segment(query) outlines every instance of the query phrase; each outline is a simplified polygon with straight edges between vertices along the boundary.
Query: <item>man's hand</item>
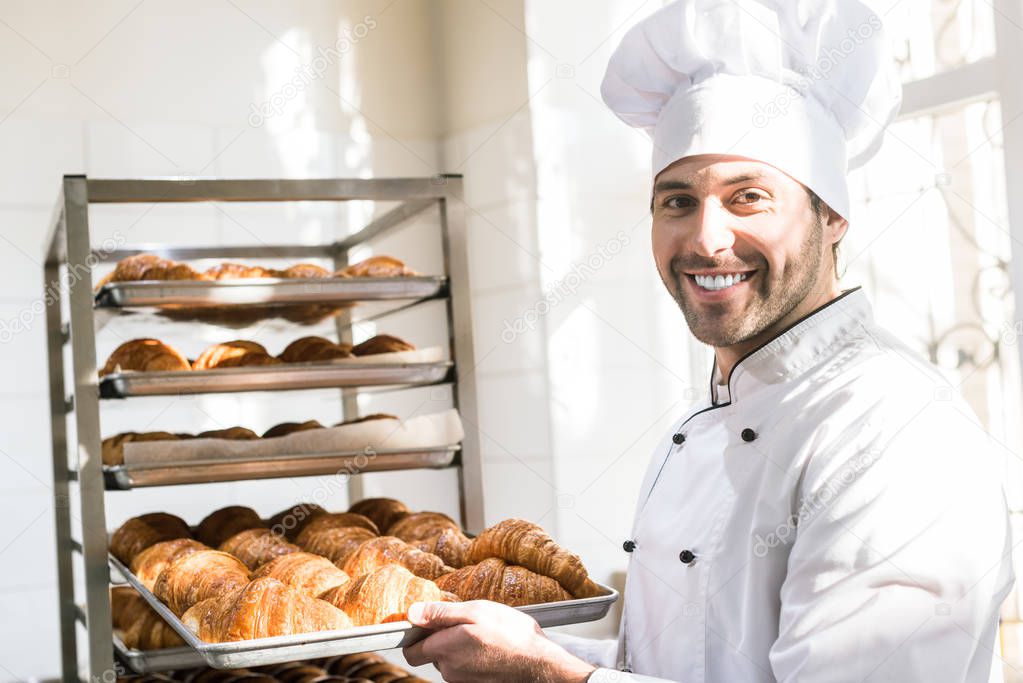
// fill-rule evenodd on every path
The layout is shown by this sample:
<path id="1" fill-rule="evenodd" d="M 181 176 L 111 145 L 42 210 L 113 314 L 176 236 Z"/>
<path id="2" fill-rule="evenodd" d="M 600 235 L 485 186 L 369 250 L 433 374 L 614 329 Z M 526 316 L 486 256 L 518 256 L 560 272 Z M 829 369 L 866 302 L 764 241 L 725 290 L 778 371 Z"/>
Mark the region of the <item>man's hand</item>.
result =
<path id="1" fill-rule="evenodd" d="M 481 681 L 520 681 L 532 683 L 583 683 L 596 668 L 575 657 L 548 639 L 533 618 L 516 609 L 490 601 L 479 600 L 460 603 L 434 602 L 413 604 L 408 610 L 408 619 L 412 624 L 437 631 L 420 641 L 403 649 L 403 655 L 412 667 L 433 663 L 448 683 L 477 683 Z"/>

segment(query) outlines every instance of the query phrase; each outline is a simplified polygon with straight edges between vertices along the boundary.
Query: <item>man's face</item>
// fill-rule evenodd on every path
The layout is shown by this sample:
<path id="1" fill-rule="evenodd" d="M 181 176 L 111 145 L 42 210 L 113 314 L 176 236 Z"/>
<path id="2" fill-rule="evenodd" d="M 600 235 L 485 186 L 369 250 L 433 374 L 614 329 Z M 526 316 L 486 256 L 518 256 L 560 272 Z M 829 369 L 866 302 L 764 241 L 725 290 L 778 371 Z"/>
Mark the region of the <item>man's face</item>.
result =
<path id="1" fill-rule="evenodd" d="M 703 155 L 683 159 L 658 174 L 653 193 L 653 253 L 662 281 L 678 303 L 695 337 L 713 347 L 727 347 L 751 340 L 793 317 L 802 302 L 812 301 L 835 284 L 831 245 L 838 239 L 831 223 L 820 220 L 812 210 L 808 194 L 801 184 L 770 165 L 738 157 Z M 840 230 L 844 232 L 845 222 L 840 219 Z"/>

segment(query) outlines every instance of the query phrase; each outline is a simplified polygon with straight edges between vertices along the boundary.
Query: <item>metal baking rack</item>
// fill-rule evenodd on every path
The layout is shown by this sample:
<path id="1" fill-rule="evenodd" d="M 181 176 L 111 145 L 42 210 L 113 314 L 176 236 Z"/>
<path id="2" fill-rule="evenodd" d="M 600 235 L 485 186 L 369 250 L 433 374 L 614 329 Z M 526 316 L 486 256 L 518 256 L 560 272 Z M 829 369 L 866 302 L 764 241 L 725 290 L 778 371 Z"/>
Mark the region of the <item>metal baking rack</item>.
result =
<path id="1" fill-rule="evenodd" d="M 176 651 L 178 658 L 173 662 L 179 666 L 186 661 L 194 662 L 194 654 L 198 655 L 205 664 L 218 669 L 243 668 L 306 659 L 404 647 L 424 638 L 428 632 L 405 621 L 354 627 L 342 630 L 320 631 L 301 634 L 221 643 L 208 643 L 197 638 L 167 606 L 163 603 L 114 556 L 109 555 L 110 564 L 185 641 L 192 652 L 187 660 L 180 647 Z M 517 607 L 533 617 L 542 628 L 598 620 L 605 616 L 619 595 L 613 588 L 597 584 L 606 591 L 604 595 Z M 159 651 L 134 654 L 134 661 L 140 666 L 152 666 L 148 659 L 158 656 Z"/>
<path id="2" fill-rule="evenodd" d="M 476 398 L 467 246 L 461 176 L 447 175 L 426 178 L 271 180 L 163 179 L 99 179 L 65 175 L 47 238 L 43 282 L 45 291 L 62 669 L 63 681 L 110 680 L 114 667 L 115 640 L 111 623 L 109 585 L 118 575 L 109 565 L 105 495 L 107 490 L 190 483 L 319 474 L 347 461 L 348 452 L 256 462 L 225 461 L 208 467 L 102 467 L 100 413 L 108 398 L 166 393 L 300 389 L 325 386 L 342 388 L 342 418 L 357 417 L 357 395 L 368 388 L 389 389 L 443 382 L 450 384 L 453 404 L 463 418 L 466 433 L 458 447 L 387 453 L 367 469 L 457 467 L 461 523 L 470 534 L 483 530 L 483 498 Z M 198 379 L 198 373 L 125 373 L 97 378 L 96 331 L 102 324 L 156 313 L 176 321 L 193 319 L 232 326 L 231 312 L 301 319 L 307 313 L 330 313 L 340 341 L 352 342 L 352 322 L 366 311 L 382 315 L 433 300 L 442 301 L 447 325 L 449 363 L 319 368 L 269 368 L 269 373 L 251 370 L 210 372 L 205 386 L 179 384 Z M 159 244 L 97 252 L 90 240 L 89 205 L 119 203 L 354 201 L 398 202 L 352 235 L 331 244 L 222 247 L 184 247 Z M 93 266 L 145 251 L 178 260 L 217 259 L 332 259 L 335 271 L 347 266 L 349 251 L 389 232 L 428 211 L 437 212 L 445 272 L 426 276 L 382 279 L 334 278 L 316 282 L 271 280 L 198 283 L 119 283 L 94 290 Z M 136 653 L 152 666 L 168 666 L 168 654 Z M 384 625 L 375 640 L 400 638 L 393 625 Z M 348 479 L 352 499 L 360 497 L 362 481 L 356 476 Z M 306 658 L 307 651 L 296 647 L 293 658 Z M 260 659 L 258 648 L 246 657 Z M 235 661 L 227 653 L 218 662 Z"/>

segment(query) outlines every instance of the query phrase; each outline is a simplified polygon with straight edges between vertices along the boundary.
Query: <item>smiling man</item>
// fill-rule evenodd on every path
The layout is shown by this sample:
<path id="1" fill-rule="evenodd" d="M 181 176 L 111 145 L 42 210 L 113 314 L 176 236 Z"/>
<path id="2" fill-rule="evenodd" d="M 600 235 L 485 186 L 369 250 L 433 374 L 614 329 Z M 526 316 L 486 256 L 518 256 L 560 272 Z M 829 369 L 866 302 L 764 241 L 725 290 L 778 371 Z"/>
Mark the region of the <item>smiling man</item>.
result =
<path id="1" fill-rule="evenodd" d="M 851 225 L 846 173 L 875 154 L 901 100 L 878 17 L 856 0 L 686 0 L 668 5 L 629 31 L 612 58 L 601 91 L 619 118 L 650 133 L 653 140 L 652 244 L 657 270 L 695 337 L 714 348 L 715 363 L 706 399 L 678 419 L 655 453 L 642 485 L 630 536 L 622 545 L 630 557 L 619 638 L 596 641 L 543 633 L 532 619 L 513 609 L 488 602 L 419 604 L 409 610 L 409 619 L 437 631 L 404 651 L 410 664 L 435 663 L 447 681 L 680 681 L 687 683 L 886 681 L 1000 681 L 997 629 L 1000 604 L 1012 587 L 1011 542 L 996 454 L 973 413 L 936 371 L 875 323 L 863 291 L 839 287 L 836 249 Z"/>

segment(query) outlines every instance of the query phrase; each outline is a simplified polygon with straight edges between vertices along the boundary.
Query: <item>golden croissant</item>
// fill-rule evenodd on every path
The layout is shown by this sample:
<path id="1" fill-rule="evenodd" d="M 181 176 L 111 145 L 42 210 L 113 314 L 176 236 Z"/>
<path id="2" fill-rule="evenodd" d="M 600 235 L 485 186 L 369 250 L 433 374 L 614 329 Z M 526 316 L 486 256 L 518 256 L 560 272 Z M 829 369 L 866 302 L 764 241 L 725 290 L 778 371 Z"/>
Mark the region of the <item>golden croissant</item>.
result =
<path id="1" fill-rule="evenodd" d="M 112 466 L 124 464 L 124 446 L 128 443 L 137 443 L 155 441 L 176 441 L 182 439 L 180 435 L 162 431 L 140 433 L 136 432 L 125 432 L 103 439 L 101 446 L 102 461 L 104 465 Z"/>
<path id="2" fill-rule="evenodd" d="M 97 285 L 97 289 L 110 282 L 157 280 L 193 280 L 198 278 L 198 274 L 189 266 L 152 254 L 143 253 L 127 257 L 118 262 L 113 271 L 100 280 Z"/>
<path id="3" fill-rule="evenodd" d="M 308 597 L 285 583 L 269 577 L 260 577 L 241 587 L 197 603 L 182 616 L 182 622 L 203 641 L 216 643 L 348 628 L 353 624 L 345 613 L 325 601 Z"/>
<path id="4" fill-rule="evenodd" d="M 416 347 L 407 341 L 391 335 L 381 334 L 373 337 L 363 342 L 352 347 L 351 352 L 353 356 L 364 356 L 395 352 L 415 350 Z"/>
<path id="5" fill-rule="evenodd" d="M 228 342 L 216 344 L 204 350 L 192 365 L 192 370 L 206 370 L 219 368 L 269 365 L 280 364 L 280 360 L 270 355 L 263 346 L 255 342 L 243 340 L 236 340 Z"/>
<path id="6" fill-rule="evenodd" d="M 323 428 L 322 424 L 315 420 L 310 420 L 302 423 L 290 422 L 280 423 L 270 428 L 263 433 L 262 438 L 272 438 L 282 436 L 300 431 Z"/>
<path id="7" fill-rule="evenodd" d="M 137 554 L 150 546 L 162 541 L 180 538 L 191 538 L 191 533 L 187 524 L 180 518 L 167 513 L 153 512 L 129 519 L 113 533 L 110 543 L 110 552 L 124 564 L 129 565 Z"/>
<path id="8" fill-rule="evenodd" d="M 592 597 L 603 593 L 602 589 L 589 579 L 587 572 L 579 557 L 561 548 L 537 525 L 522 519 L 508 519 L 485 530 L 473 540 L 469 548 L 468 559 L 469 563 L 477 563 L 491 557 L 498 557 L 511 564 L 523 566 L 532 571 L 552 578 L 576 598 Z"/>
<path id="9" fill-rule="evenodd" d="M 142 617 L 144 613 L 150 609 L 144 598 L 133 588 L 129 586 L 114 586 L 110 590 L 112 626 L 116 629 L 126 629 Z"/>
<path id="10" fill-rule="evenodd" d="M 384 277 L 413 276 L 419 274 L 409 268 L 399 259 L 383 255 L 370 257 L 338 271 L 337 275 L 343 277 Z"/>
<path id="11" fill-rule="evenodd" d="M 319 530 L 329 528 L 361 527 L 370 531 L 375 535 L 379 535 L 379 530 L 375 523 L 367 517 L 357 513 L 346 512 L 342 513 L 330 513 L 324 512 L 308 522 L 304 529 L 313 530 Z"/>
<path id="12" fill-rule="evenodd" d="M 190 370 L 191 366 L 186 358 L 175 349 L 158 340 L 149 338 L 129 340 L 121 345 L 114 350 L 98 373 L 100 377 L 116 372 L 125 371 L 177 371 Z"/>
<path id="13" fill-rule="evenodd" d="M 468 564 L 468 551 L 472 541 L 459 531 L 446 528 L 420 540 L 407 541 L 414 547 L 437 556 L 448 566 L 456 568 L 462 567 Z"/>
<path id="14" fill-rule="evenodd" d="M 392 498 L 380 497 L 364 499 L 354 504 L 349 508 L 349 512 L 364 515 L 373 521 L 381 532 L 386 533 L 392 524 L 400 518 L 410 513 L 409 508 L 402 502 Z"/>
<path id="15" fill-rule="evenodd" d="M 410 542 L 430 537 L 445 529 L 449 529 L 460 532 L 461 528 L 457 523 L 445 514 L 437 512 L 416 512 L 405 516 L 392 524 L 386 531 L 386 533 Z"/>
<path id="16" fill-rule="evenodd" d="M 160 615 L 147 606 L 146 611 L 135 622 L 126 628 L 123 640 L 124 645 L 128 648 L 142 650 L 151 650 L 186 646 L 185 642 Z"/>
<path id="17" fill-rule="evenodd" d="M 220 509 L 206 516 L 199 524 L 196 530 L 196 537 L 201 541 L 212 548 L 216 548 L 233 535 L 241 531 L 256 528 L 266 528 L 266 525 L 257 513 L 250 508 L 243 506 L 230 506 Z"/>
<path id="18" fill-rule="evenodd" d="M 260 438 L 257 434 L 248 428 L 237 426 L 227 428 L 203 431 L 196 435 L 195 438 L 213 438 L 237 440 L 254 440 Z"/>
<path id="19" fill-rule="evenodd" d="M 188 538 L 181 538 L 172 540 L 159 542 L 147 548 L 136 555 L 130 564 L 131 571 L 147 589 L 152 590 L 161 572 L 172 562 L 179 557 L 210 548 L 198 541 Z"/>
<path id="20" fill-rule="evenodd" d="M 238 558 L 252 571 L 279 556 L 301 551 L 299 547 L 289 542 L 269 529 L 261 528 L 242 530 L 230 537 L 220 545 L 219 550 L 226 552 Z"/>
<path id="21" fill-rule="evenodd" d="M 398 538 L 389 535 L 368 540 L 360 545 L 344 564 L 343 568 L 350 577 L 360 577 L 386 565 L 395 564 L 401 565 L 417 576 L 428 579 L 434 579 L 453 570 L 437 556 L 414 547 Z"/>
<path id="22" fill-rule="evenodd" d="M 332 657 L 319 662 L 323 672 L 344 679 L 351 679 L 351 683 L 365 683 L 370 680 L 379 683 L 428 683 L 425 679 L 416 677 L 400 667 L 391 664 L 378 654 L 370 652 L 364 652 Z M 298 680 L 289 679 L 289 683 L 299 683 Z"/>
<path id="23" fill-rule="evenodd" d="M 313 517 L 326 512 L 322 507 L 314 503 L 300 503 L 274 514 L 267 522 L 269 528 L 276 533 L 281 534 L 293 541 Z"/>
<path id="24" fill-rule="evenodd" d="M 335 343 L 326 338 L 318 336 L 306 336 L 292 342 L 277 356 L 280 360 L 288 363 L 326 361 L 338 358 L 346 358 L 352 356 L 352 345 Z"/>
<path id="25" fill-rule="evenodd" d="M 298 536 L 295 542 L 305 551 L 326 557 L 342 569 L 347 560 L 351 557 L 361 544 L 376 537 L 374 533 L 362 527 L 326 528 L 317 530 L 306 527 Z"/>
<path id="26" fill-rule="evenodd" d="M 345 611 L 355 625 L 367 625 L 402 620 L 406 618 L 406 611 L 411 604 L 422 601 L 455 600 L 455 596 L 445 593 L 432 581 L 419 577 L 400 565 L 389 564 L 324 593 L 320 598 Z"/>
<path id="27" fill-rule="evenodd" d="M 253 573 L 253 579 L 264 577 L 273 578 L 291 586 L 307 596 L 316 597 L 329 590 L 348 582 L 350 577 L 325 557 L 305 552 L 296 552 L 280 556 L 264 564 Z"/>
<path id="28" fill-rule="evenodd" d="M 249 582 L 250 571 L 240 560 L 224 552 L 212 550 L 203 550 L 174 559 L 160 574 L 153 588 L 154 595 L 163 602 L 176 614 L 180 616 L 188 609 L 199 602 L 208 598 L 217 596 L 245 585 Z"/>
<path id="29" fill-rule="evenodd" d="M 462 600 L 490 600 L 512 606 L 516 606 L 568 600 L 573 598 L 555 579 L 538 574 L 520 566 L 510 565 L 500 558 L 488 558 L 476 564 L 467 566 L 437 579 L 436 583 L 441 589 L 455 594 Z"/>
<path id="30" fill-rule="evenodd" d="M 258 266 L 249 266 L 242 264 L 228 262 L 224 262 L 209 268 L 197 277 L 203 280 L 216 280 L 273 277 L 275 271 Z"/>

